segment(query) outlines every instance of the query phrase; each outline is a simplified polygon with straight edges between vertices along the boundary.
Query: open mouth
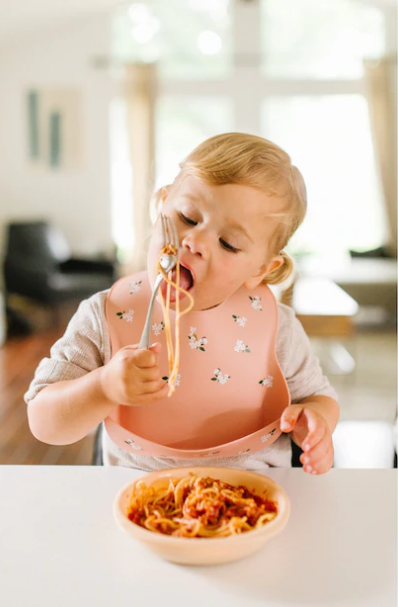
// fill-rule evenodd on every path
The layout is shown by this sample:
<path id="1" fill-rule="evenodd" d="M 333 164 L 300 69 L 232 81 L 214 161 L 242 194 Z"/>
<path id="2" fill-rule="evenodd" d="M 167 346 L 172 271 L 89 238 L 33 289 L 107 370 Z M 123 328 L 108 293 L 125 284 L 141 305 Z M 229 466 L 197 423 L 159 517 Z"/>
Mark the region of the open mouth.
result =
<path id="1" fill-rule="evenodd" d="M 193 288 L 194 284 L 194 280 L 191 271 L 187 268 L 180 264 L 180 280 L 179 287 L 185 291 L 189 291 Z M 163 281 L 160 288 L 162 292 L 163 297 L 166 298 L 167 294 L 167 285 L 166 281 Z M 171 287 L 170 296 L 170 302 L 176 302 L 176 289 L 173 287 Z M 176 267 L 172 272 L 171 280 L 175 283 L 176 281 Z M 184 292 L 179 292 L 179 298 L 181 299 L 185 297 Z"/>

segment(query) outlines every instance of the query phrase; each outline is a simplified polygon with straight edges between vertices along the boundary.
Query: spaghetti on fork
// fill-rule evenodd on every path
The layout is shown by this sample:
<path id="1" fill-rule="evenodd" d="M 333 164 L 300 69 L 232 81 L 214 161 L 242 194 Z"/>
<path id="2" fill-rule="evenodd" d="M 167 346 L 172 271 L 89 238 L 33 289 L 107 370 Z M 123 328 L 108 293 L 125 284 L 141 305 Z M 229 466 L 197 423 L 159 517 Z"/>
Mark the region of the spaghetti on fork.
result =
<path id="1" fill-rule="evenodd" d="M 157 267 L 159 273 L 167 284 L 166 302 L 160 289 L 160 298 L 163 311 L 166 339 L 168 354 L 169 376 L 168 382 L 170 390 L 168 394 L 169 398 L 175 391 L 175 382 L 178 374 L 180 361 L 180 318 L 192 309 L 194 302 L 192 295 L 180 286 L 181 273 L 178 258 L 179 244 L 177 231 L 174 224 L 170 218 L 161 214 L 164 247 L 161 249 L 158 260 Z M 170 318 L 171 290 L 172 286 L 175 290 L 175 316 L 174 347 Z M 161 260 L 165 256 L 175 256 L 177 259 L 176 267 L 166 272 Z M 189 304 L 185 309 L 181 311 L 180 304 L 180 293 L 184 294 L 189 300 Z M 173 274 L 175 271 L 175 280 L 173 280 Z"/>

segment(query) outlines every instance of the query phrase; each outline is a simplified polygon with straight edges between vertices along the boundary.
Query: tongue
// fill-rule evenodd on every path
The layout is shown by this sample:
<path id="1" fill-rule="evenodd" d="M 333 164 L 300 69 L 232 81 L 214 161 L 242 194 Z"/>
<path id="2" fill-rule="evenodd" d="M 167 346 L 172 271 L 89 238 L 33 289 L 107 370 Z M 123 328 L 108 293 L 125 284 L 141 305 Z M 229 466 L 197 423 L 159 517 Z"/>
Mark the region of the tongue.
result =
<path id="1" fill-rule="evenodd" d="M 190 271 L 184 267 L 180 265 L 180 287 L 185 290 L 187 290 L 191 287 L 193 282 L 192 277 L 192 275 Z M 174 269 L 172 273 L 172 279 L 174 283 L 176 280 L 176 269 Z"/>
<path id="2" fill-rule="evenodd" d="M 185 290 L 189 290 L 193 283 L 191 272 L 182 266 L 180 266 L 180 287 Z M 164 280 L 161 285 L 162 294 L 165 299 L 167 295 L 167 284 Z M 171 303 L 176 301 L 176 291 L 174 287 L 171 287 L 170 299 Z M 176 271 L 174 268 L 171 279 L 175 284 L 176 280 Z M 180 298 L 184 297 L 184 293 L 180 293 Z"/>

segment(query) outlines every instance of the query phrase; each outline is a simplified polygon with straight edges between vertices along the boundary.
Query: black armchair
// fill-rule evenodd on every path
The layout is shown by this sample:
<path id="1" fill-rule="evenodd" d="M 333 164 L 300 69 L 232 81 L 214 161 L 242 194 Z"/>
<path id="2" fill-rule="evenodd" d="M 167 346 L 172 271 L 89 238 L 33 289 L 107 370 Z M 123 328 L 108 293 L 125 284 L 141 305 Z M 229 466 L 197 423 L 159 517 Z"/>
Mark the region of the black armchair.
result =
<path id="1" fill-rule="evenodd" d="M 11 223 L 7 225 L 5 261 L 4 259 L 4 277 L 6 296 L 14 294 L 30 298 L 40 304 L 54 305 L 74 300 L 80 300 L 90 296 L 96 292 L 109 288 L 117 278 L 116 273 L 116 263 L 107 261 L 97 261 L 71 257 L 69 247 L 63 234 L 53 226 L 43 220 L 36 222 Z"/>

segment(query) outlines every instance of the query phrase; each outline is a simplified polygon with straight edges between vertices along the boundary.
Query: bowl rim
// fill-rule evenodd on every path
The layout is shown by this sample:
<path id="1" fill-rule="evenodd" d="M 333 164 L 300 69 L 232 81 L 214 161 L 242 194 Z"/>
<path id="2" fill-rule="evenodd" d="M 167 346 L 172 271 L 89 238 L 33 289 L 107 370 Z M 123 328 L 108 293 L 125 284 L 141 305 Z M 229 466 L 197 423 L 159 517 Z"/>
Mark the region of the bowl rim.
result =
<path id="1" fill-rule="evenodd" d="M 118 525 L 125 530 L 129 529 L 133 529 L 137 535 L 142 535 L 138 539 L 154 541 L 163 543 L 180 545 L 188 541 L 190 546 L 197 545 L 204 545 L 203 540 L 206 540 L 205 545 L 222 543 L 224 546 L 226 542 L 233 544 L 251 538 L 255 541 L 260 539 L 264 534 L 269 538 L 283 529 L 287 524 L 290 514 L 290 500 L 284 488 L 268 476 L 255 472 L 235 468 L 216 466 L 184 466 L 186 467 L 171 468 L 145 473 L 135 479 L 124 484 L 115 496 L 113 504 L 113 513 Z M 282 505 L 275 518 L 264 526 L 246 533 L 217 538 L 198 538 L 176 537 L 154 532 L 138 525 L 126 517 L 120 505 L 124 493 L 139 482 L 154 474 L 154 481 L 163 478 L 169 478 L 173 472 L 179 472 L 185 470 L 193 472 L 206 469 L 237 472 L 261 480 L 265 480 L 265 484 L 282 495 Z M 159 473 L 163 473 L 159 477 Z"/>

